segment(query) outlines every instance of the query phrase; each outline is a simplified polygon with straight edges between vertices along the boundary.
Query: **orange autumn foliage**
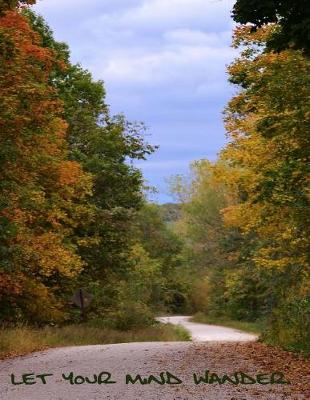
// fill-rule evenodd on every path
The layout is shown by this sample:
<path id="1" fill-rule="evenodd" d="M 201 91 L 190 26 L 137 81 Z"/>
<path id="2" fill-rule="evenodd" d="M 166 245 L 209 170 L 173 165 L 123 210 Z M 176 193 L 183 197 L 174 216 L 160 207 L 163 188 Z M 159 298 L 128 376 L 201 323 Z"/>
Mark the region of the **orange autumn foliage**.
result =
<path id="1" fill-rule="evenodd" d="M 0 218 L 5 228 L 2 233 L 2 254 L 0 268 L 0 301 L 5 297 L 4 304 L 9 313 L 17 307 L 22 316 L 46 320 L 63 318 L 62 309 L 63 305 L 59 292 L 63 284 L 68 285 L 72 279 L 80 273 L 84 265 L 76 251 L 78 238 L 74 237 L 73 229 L 83 225 L 83 221 L 92 218 L 92 210 L 84 200 L 91 194 L 92 182 L 91 176 L 83 171 L 77 162 L 68 160 L 68 152 L 66 138 L 67 123 L 61 117 L 62 105 L 57 96 L 57 92 L 48 83 L 51 69 L 56 62 L 55 56 L 51 50 L 41 47 L 39 35 L 33 31 L 25 18 L 16 11 L 7 11 L 0 19 L 0 86 L 2 106 L 0 112 L 0 172 L 1 176 L 0 197 Z M 36 316 L 38 308 L 35 304 L 44 304 L 45 311 Z"/>

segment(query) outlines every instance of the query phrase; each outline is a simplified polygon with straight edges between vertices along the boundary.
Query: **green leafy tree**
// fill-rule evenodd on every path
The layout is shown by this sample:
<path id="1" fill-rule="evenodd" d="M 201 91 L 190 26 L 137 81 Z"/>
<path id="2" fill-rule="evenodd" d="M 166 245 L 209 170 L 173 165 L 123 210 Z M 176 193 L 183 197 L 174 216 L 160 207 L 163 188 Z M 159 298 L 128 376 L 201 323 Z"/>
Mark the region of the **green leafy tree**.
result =
<path id="1" fill-rule="evenodd" d="M 143 159 L 154 151 L 154 147 L 146 143 L 144 139 L 144 126 L 140 123 L 129 123 L 123 115 L 110 116 L 109 109 L 105 102 L 105 89 L 102 81 L 94 81 L 90 73 L 78 65 L 71 65 L 69 58 L 69 50 L 66 44 L 55 41 L 52 32 L 42 17 L 36 15 L 29 10 L 23 10 L 33 28 L 40 34 L 43 46 L 53 51 L 57 60 L 66 68 L 62 69 L 54 67 L 49 76 L 50 82 L 57 92 L 64 105 L 63 118 L 68 122 L 68 139 L 71 159 L 81 164 L 84 170 L 93 177 L 93 185 L 92 196 L 89 201 L 94 210 L 95 218 L 88 221 L 81 231 L 78 227 L 76 234 L 80 237 L 79 244 L 79 253 L 87 266 L 80 278 L 79 284 L 93 289 L 97 284 L 106 285 L 109 278 L 113 281 L 115 276 L 122 276 L 130 266 L 128 255 L 134 242 L 132 232 L 133 225 L 137 212 L 144 202 L 143 187 L 143 178 L 140 170 L 133 166 L 132 159 Z"/>
<path id="2" fill-rule="evenodd" d="M 236 186 L 230 184 L 233 176 L 239 176 L 238 168 L 234 168 L 227 163 L 220 161 L 212 163 L 207 160 L 201 160 L 192 164 L 190 180 L 177 178 L 173 185 L 174 189 L 182 200 L 182 216 L 178 224 L 178 233 L 184 237 L 185 244 L 184 251 L 185 263 L 190 266 L 191 274 L 191 291 L 190 300 L 194 311 L 201 311 L 212 316 L 224 316 L 237 319 L 253 320 L 265 313 L 268 308 L 269 296 L 266 283 L 266 278 L 256 272 L 254 264 L 250 257 L 257 245 L 255 238 L 252 233 L 243 234 L 238 227 L 227 226 L 225 222 L 225 212 L 239 203 L 243 195 Z"/>
<path id="3" fill-rule="evenodd" d="M 244 24 L 250 23 L 253 24 L 253 31 L 261 27 L 265 24 L 274 23 L 278 23 L 279 28 L 267 42 L 267 46 L 278 51 L 291 47 L 298 49 L 303 49 L 309 56 L 310 52 L 310 3 L 306 0 L 237 0 L 234 6 L 232 15 L 235 21 Z"/>
<path id="4" fill-rule="evenodd" d="M 136 238 L 151 259 L 157 262 L 160 267 L 160 274 L 162 278 L 162 289 L 156 297 L 154 304 L 158 309 L 163 308 L 167 308 L 171 311 L 181 311 L 185 309 L 187 305 L 187 299 L 188 287 L 186 271 L 185 272 L 182 254 L 183 244 L 183 240 L 174 232 L 172 223 L 167 221 L 167 209 L 166 205 L 160 205 L 149 203 L 145 203 L 138 215 L 136 226 Z"/>

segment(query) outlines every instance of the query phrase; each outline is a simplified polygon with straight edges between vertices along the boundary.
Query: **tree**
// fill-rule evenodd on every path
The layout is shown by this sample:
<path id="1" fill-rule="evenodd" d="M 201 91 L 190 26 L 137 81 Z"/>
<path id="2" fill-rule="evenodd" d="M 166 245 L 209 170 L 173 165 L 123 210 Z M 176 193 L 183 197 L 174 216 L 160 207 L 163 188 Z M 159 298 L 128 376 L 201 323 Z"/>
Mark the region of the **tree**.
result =
<path id="1" fill-rule="evenodd" d="M 77 228 L 76 235 L 80 237 L 78 249 L 79 254 L 87 266 L 80 277 L 79 285 L 88 287 L 92 290 L 99 285 L 107 285 L 108 280 L 120 279 L 130 266 L 129 257 L 134 240 L 132 232 L 137 212 L 144 202 L 143 187 L 143 178 L 140 170 L 134 167 L 132 161 L 136 159 L 145 159 L 147 155 L 153 152 L 155 148 L 145 142 L 143 135 L 145 129 L 142 123 L 129 123 L 123 115 L 110 116 L 109 109 L 105 102 L 105 89 L 102 81 L 94 81 L 90 73 L 78 65 L 72 65 L 69 60 L 69 50 L 66 44 L 55 41 L 52 32 L 42 17 L 36 15 L 28 9 L 22 12 L 30 22 L 34 30 L 40 34 L 42 46 L 53 51 L 57 60 L 64 65 L 65 69 L 56 65 L 49 71 L 49 81 L 56 91 L 64 106 L 63 117 L 68 125 L 69 156 L 71 160 L 79 163 L 87 173 L 91 174 L 93 181 L 92 195 L 88 200 L 94 211 L 96 217 L 86 222 L 82 229 Z"/>
<path id="2" fill-rule="evenodd" d="M 0 15 L 3 15 L 6 11 L 13 10 L 14 10 L 21 6 L 26 5 L 31 5 L 36 3 L 36 0 L 0 0 Z"/>
<path id="3" fill-rule="evenodd" d="M 173 225 L 171 222 L 165 220 L 167 211 L 166 205 L 148 204 L 146 202 L 137 215 L 136 230 L 136 239 L 151 260 L 159 265 L 159 269 L 161 278 L 161 287 L 153 303 L 159 309 L 167 308 L 171 311 L 184 311 L 187 305 L 187 295 L 188 289 L 187 278 L 182 256 L 183 244 L 182 238 L 174 232 Z"/>
<path id="4" fill-rule="evenodd" d="M 235 45 L 244 47 L 241 55 L 229 68 L 231 80 L 242 86 L 241 92 L 230 101 L 226 110 L 226 126 L 230 142 L 222 152 L 221 159 L 239 170 L 239 174 L 230 178 L 230 184 L 238 188 L 242 196 L 240 203 L 229 207 L 223 210 L 226 224 L 240 229 L 243 235 L 254 233 L 256 244 L 249 258 L 254 262 L 256 271 L 260 271 L 269 277 L 269 289 L 273 298 L 272 304 L 273 314 L 278 316 L 275 324 L 279 323 L 280 310 L 286 315 L 293 312 L 297 304 L 303 316 L 291 331 L 283 334 L 277 330 L 277 340 L 281 341 L 287 334 L 287 343 L 294 343 L 294 334 L 303 328 L 298 325 L 306 317 L 308 300 L 309 292 L 309 201 L 308 197 L 309 149 L 308 133 L 309 129 L 309 59 L 304 56 L 302 52 L 290 49 L 277 53 L 265 52 L 265 45 L 277 27 L 271 25 L 264 26 L 253 33 L 250 27 L 240 27 L 235 32 Z M 281 330 L 285 331 L 285 321 L 282 322 Z"/>
<path id="5" fill-rule="evenodd" d="M 303 49 L 308 55 L 310 51 L 310 6 L 309 1 L 305 0 L 237 0 L 234 6 L 232 14 L 235 21 L 243 24 L 252 23 L 254 31 L 266 24 L 273 23 L 278 23 L 279 28 L 268 41 L 267 44 L 270 48 L 280 51 L 290 47 L 297 49 Z"/>
<path id="6" fill-rule="evenodd" d="M 0 88 L 1 92 L 0 133 L 1 148 L 0 155 L 1 184 L 0 189 L 1 245 L 1 268 L 0 272 L 2 312 L 3 318 L 39 321 L 47 321 L 64 318 L 63 307 L 63 298 L 69 285 L 81 271 L 85 264 L 77 253 L 77 244 L 79 239 L 76 233 L 86 220 L 93 220 L 93 210 L 87 203 L 87 198 L 92 192 L 92 177 L 83 171 L 79 163 L 68 158 L 68 147 L 66 141 L 67 123 L 61 118 L 62 107 L 55 90 L 49 84 L 49 74 L 57 62 L 52 51 L 40 46 L 39 36 L 31 28 L 25 18 L 15 11 L 8 11 L 0 19 Z"/>
<path id="7" fill-rule="evenodd" d="M 191 251 L 191 258 L 196 270 L 206 271 L 207 269 L 216 265 L 221 265 L 225 264 L 225 256 L 220 247 L 219 241 L 226 235 L 221 212 L 221 210 L 237 201 L 233 191 L 228 190 L 223 177 L 234 173 L 233 169 L 228 167 L 223 163 L 212 163 L 207 160 L 195 161 L 191 166 L 191 172 L 189 181 L 181 177 L 176 177 L 171 183 L 171 189 L 178 197 L 181 204 L 182 217 L 178 224 L 179 233 L 185 236 L 186 240 Z"/>
<path id="8" fill-rule="evenodd" d="M 180 234 L 184 237 L 185 245 L 184 255 L 186 264 L 190 266 L 192 287 L 190 295 L 193 311 L 201 311 L 210 315 L 224 316 L 236 319 L 254 320 L 265 309 L 268 295 L 264 279 L 255 271 L 254 264 L 250 257 L 255 247 L 255 243 L 251 234 L 243 235 L 238 226 L 230 226 L 225 224 L 224 215 L 225 210 L 236 206 L 241 201 L 242 193 L 238 191 L 238 186 L 233 184 L 240 173 L 238 167 L 234 168 L 226 162 L 220 161 L 212 163 L 207 160 L 201 160 L 191 165 L 191 176 L 189 182 L 178 179 L 174 187 L 182 199 L 182 217 L 178 224 Z"/>
<path id="9" fill-rule="evenodd" d="M 305 220 L 307 213 L 307 174 L 308 168 L 307 157 L 309 146 L 307 134 L 309 123 L 305 117 L 309 111 L 309 73 L 309 60 L 303 57 L 300 51 L 286 50 L 279 54 L 261 52 L 256 45 L 257 41 L 264 42 L 268 38 L 273 27 L 262 29 L 253 36 L 249 33 L 249 28 L 242 28 L 235 33 L 238 44 L 247 44 L 246 48 L 239 59 L 228 69 L 233 78 L 242 79 L 246 84 L 241 92 L 231 100 L 226 111 L 226 125 L 231 141 L 223 153 L 223 158 L 234 164 L 239 166 L 241 172 L 238 178 L 239 186 L 245 193 L 243 203 L 227 211 L 227 218 L 239 219 L 245 230 L 253 229 L 273 239 L 260 250 L 260 254 L 264 253 L 271 263 L 282 265 L 280 260 L 283 256 L 283 266 L 292 263 L 302 266 L 308 230 Z M 284 244 L 287 239 L 290 243 L 291 248 Z M 270 231 L 264 233 L 264 227 Z M 275 247 L 279 243 L 279 252 Z"/>

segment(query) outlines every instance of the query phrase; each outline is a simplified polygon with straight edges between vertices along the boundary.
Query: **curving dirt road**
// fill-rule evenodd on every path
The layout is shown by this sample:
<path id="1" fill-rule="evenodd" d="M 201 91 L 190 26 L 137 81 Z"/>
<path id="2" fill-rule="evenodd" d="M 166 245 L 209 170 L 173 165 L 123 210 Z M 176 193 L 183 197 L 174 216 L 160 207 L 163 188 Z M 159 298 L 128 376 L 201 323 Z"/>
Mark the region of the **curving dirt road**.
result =
<path id="1" fill-rule="evenodd" d="M 258 336 L 253 334 L 246 333 L 235 329 L 219 326 L 191 322 L 189 321 L 191 317 L 187 316 L 170 316 L 168 317 L 160 317 L 156 319 L 159 321 L 165 323 L 169 323 L 177 325 L 179 324 L 186 328 L 190 332 L 193 341 L 228 341 L 226 342 L 235 341 L 252 341 L 257 340 Z"/>
<path id="2" fill-rule="evenodd" d="M 181 321 L 189 327 L 196 338 L 196 342 L 157 342 L 71 347 L 54 349 L 0 362 L 0 400 L 7 400 L 159 400 L 279 400 L 288 399 L 292 400 L 307 399 L 305 363 L 297 357 L 276 349 L 252 341 L 244 341 L 232 342 L 233 335 L 224 341 L 212 341 L 223 338 L 225 334 L 236 335 L 235 330 L 205 325 L 205 333 L 200 326 L 193 328 L 186 318 Z M 245 383 L 250 379 L 239 374 L 242 372 L 253 378 L 260 373 L 266 373 L 260 380 L 266 383 L 274 371 L 284 372 L 285 377 L 273 376 L 280 384 Z M 196 384 L 200 375 L 207 379 L 206 383 Z M 223 378 L 226 373 L 235 383 L 229 382 Z M 283 384 L 284 379 L 290 379 L 292 384 Z M 145 383 L 142 379 L 154 374 L 154 378 L 148 378 Z M 133 384 L 138 373 L 142 377 Z M 203 336 L 208 342 L 199 342 Z M 216 329 L 221 334 L 216 337 Z M 22 374 L 26 383 L 22 384 Z M 204 374 L 209 369 L 208 377 Z"/>

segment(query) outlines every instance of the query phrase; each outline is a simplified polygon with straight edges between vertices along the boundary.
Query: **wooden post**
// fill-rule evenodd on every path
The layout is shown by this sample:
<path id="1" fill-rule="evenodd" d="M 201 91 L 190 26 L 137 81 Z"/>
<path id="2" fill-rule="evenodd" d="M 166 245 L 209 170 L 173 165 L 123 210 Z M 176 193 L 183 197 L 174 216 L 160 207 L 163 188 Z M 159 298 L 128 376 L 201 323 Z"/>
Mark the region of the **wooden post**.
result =
<path id="1" fill-rule="evenodd" d="M 84 301 L 84 297 L 82 289 L 79 289 L 80 302 L 81 306 L 81 321 L 85 322 L 85 312 Z"/>

